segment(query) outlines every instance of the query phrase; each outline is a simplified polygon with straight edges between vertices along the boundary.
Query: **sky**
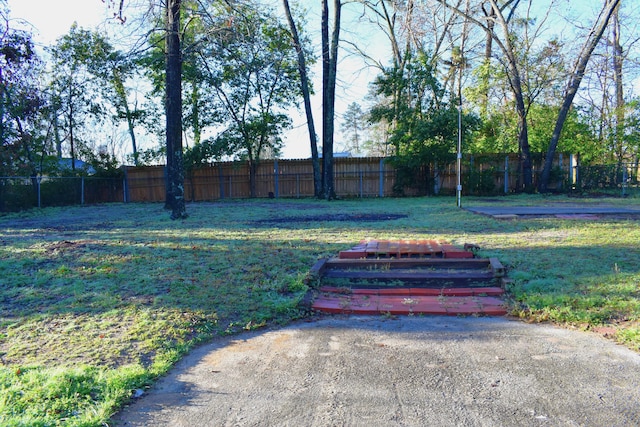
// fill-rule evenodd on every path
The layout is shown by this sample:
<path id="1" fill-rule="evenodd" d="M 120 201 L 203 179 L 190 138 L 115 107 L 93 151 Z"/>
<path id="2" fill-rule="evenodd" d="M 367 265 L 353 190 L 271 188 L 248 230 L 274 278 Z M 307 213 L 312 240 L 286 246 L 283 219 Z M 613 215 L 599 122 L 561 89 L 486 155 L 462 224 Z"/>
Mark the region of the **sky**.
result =
<path id="1" fill-rule="evenodd" d="M 77 21 L 78 25 L 87 28 L 93 28 L 104 22 L 109 15 L 105 4 L 100 0 L 8 0 L 11 18 L 15 20 L 24 20 L 26 27 L 30 27 L 34 34 L 34 38 L 38 44 L 51 44 L 58 38 L 69 31 L 72 24 Z"/>

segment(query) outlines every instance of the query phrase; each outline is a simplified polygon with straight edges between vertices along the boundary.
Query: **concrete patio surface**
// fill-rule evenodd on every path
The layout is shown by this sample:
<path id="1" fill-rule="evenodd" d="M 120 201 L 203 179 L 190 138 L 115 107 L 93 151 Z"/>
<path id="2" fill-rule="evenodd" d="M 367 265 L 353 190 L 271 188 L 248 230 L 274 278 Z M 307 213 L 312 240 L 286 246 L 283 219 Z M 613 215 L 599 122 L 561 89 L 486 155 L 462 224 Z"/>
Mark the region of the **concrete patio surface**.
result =
<path id="1" fill-rule="evenodd" d="M 465 209 L 472 212 L 485 215 L 497 217 L 512 216 L 532 216 L 577 215 L 638 215 L 640 219 L 640 208 L 609 205 L 598 205 L 580 204 L 570 205 L 566 204 L 558 205 L 550 205 L 546 206 L 466 206 Z"/>
<path id="2" fill-rule="evenodd" d="M 528 324 L 503 318 L 419 316 L 388 317 L 374 316 L 330 316 L 274 330 L 257 331 L 216 340 L 192 352 L 171 373 L 115 417 L 110 425 L 122 426 L 497 426 L 640 426 L 640 355 L 594 334 L 543 325 Z"/>

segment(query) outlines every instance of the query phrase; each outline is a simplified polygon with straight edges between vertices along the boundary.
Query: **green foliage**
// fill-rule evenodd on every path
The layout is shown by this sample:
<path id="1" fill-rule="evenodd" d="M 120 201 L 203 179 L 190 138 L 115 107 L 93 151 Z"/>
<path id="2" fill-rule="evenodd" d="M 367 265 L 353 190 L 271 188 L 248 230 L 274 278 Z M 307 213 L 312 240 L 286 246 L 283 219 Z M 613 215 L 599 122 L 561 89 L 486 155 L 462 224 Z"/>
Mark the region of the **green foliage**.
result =
<path id="1" fill-rule="evenodd" d="M 218 108 L 226 127 L 219 140 L 228 144 L 228 151 L 241 158 L 257 161 L 267 150 L 276 154 L 282 145 L 280 134 L 292 124 L 284 110 L 295 105 L 301 92 L 297 67 L 297 56 L 287 29 L 269 10 L 259 10 L 245 5 L 240 7 L 230 26 L 228 17 L 221 15 L 203 23 L 204 29 L 225 28 L 215 33 L 215 43 L 205 46 L 198 60 L 198 66 L 201 71 L 204 84 L 209 85 L 216 94 Z"/>
<path id="2" fill-rule="evenodd" d="M 366 115 L 359 104 L 353 101 L 348 107 L 342 117 L 341 130 L 346 139 L 344 146 L 344 150 L 358 154 L 363 152 L 363 145 L 365 141 L 366 129 Z"/>
<path id="3" fill-rule="evenodd" d="M 50 118 L 58 136 L 63 132 L 67 134 L 68 148 L 72 160 L 77 160 L 79 151 L 92 146 L 89 135 L 92 125 L 97 127 L 106 117 L 106 108 L 100 97 L 96 96 L 105 85 L 105 77 L 108 73 L 110 61 L 114 54 L 114 50 L 105 37 L 98 33 L 83 29 L 74 24 L 68 34 L 62 36 L 49 50 L 52 57 L 54 73 L 52 73 L 49 90 L 51 95 L 50 108 Z M 59 151 L 62 151 L 62 140 L 56 140 Z"/>
<path id="4" fill-rule="evenodd" d="M 5 10 L 0 10 L 0 18 L 5 26 L 0 34 L 0 176 L 29 176 L 35 173 L 38 155 L 43 149 L 43 139 L 38 129 L 34 129 L 44 103 L 43 97 L 38 84 L 42 70 L 40 61 L 34 49 L 30 33 L 9 28 L 10 19 L 5 14 Z"/>
<path id="5" fill-rule="evenodd" d="M 452 102 L 446 104 L 443 100 L 445 93 L 435 75 L 432 62 L 426 53 L 421 52 L 414 57 L 409 58 L 405 68 L 393 68 L 385 70 L 374 82 L 375 92 L 380 101 L 372 109 L 370 115 L 372 121 L 393 123 L 394 127 L 389 138 L 389 144 L 396 148 L 392 161 L 397 170 L 396 190 L 399 194 L 406 188 L 416 189 L 419 194 L 430 194 L 433 186 L 430 169 L 437 168 L 437 163 L 452 161 L 457 150 L 459 116 L 458 109 Z M 472 114 L 462 114 L 462 131 L 466 139 L 479 124 L 478 118 Z"/>
<path id="6" fill-rule="evenodd" d="M 442 102 L 444 91 L 435 74 L 435 70 L 430 57 L 426 52 L 419 52 L 414 55 L 409 54 L 403 67 L 396 65 L 383 69 L 381 74 L 373 82 L 374 95 L 378 97 L 378 103 L 371 108 L 370 117 L 373 122 L 385 121 L 406 128 L 393 133 L 405 133 L 410 130 L 415 123 L 426 118 L 434 111 L 444 106 Z M 395 147 L 400 147 L 398 143 L 394 143 Z"/>
<path id="7" fill-rule="evenodd" d="M 219 138 L 214 139 L 208 138 L 186 149 L 183 158 L 187 174 L 198 166 L 219 160 L 225 156 L 233 154 L 225 141 Z"/>
<path id="8" fill-rule="evenodd" d="M 32 189 L 36 187 L 31 181 L 27 186 L 25 183 L 15 180 L 5 179 L 0 182 L 0 212 L 15 212 L 32 208 L 37 205 L 37 197 L 36 192 Z M 29 187 L 29 191 L 25 191 L 25 186 Z"/>
<path id="9" fill-rule="evenodd" d="M 623 181 L 623 177 L 624 171 L 622 166 L 617 164 L 612 165 L 604 165 L 582 166 L 578 166 L 578 190 L 592 190 L 618 188 Z"/>
<path id="10" fill-rule="evenodd" d="M 600 157 L 602 152 L 603 147 L 594 134 L 589 125 L 585 120 L 579 109 L 574 108 L 570 112 L 563 127 L 563 131 L 556 151 L 565 153 L 580 154 L 582 160 L 587 162 Z M 535 104 L 530 107 L 528 118 L 529 128 L 529 139 L 532 152 L 547 152 L 551 137 L 557 118 L 559 107 L 555 107 L 544 105 Z"/>
<path id="11" fill-rule="evenodd" d="M 495 195 L 500 193 L 501 189 L 497 188 L 496 183 L 496 174 L 499 173 L 496 169 L 492 167 L 480 171 L 473 168 L 463 176 L 464 183 L 463 184 L 463 188 L 467 194 L 471 194 L 480 196 Z"/>

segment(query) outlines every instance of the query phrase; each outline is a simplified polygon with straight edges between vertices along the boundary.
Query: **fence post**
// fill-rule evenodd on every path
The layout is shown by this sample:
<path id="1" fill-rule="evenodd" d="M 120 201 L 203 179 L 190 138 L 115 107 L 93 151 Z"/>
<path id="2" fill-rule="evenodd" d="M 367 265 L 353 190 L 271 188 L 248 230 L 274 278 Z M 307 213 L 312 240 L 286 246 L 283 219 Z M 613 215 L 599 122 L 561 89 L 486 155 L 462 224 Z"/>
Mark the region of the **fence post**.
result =
<path id="1" fill-rule="evenodd" d="M 379 197 L 384 197 L 384 158 L 381 158 L 379 164 Z"/>
<path id="2" fill-rule="evenodd" d="M 220 164 L 218 162 L 219 187 L 220 195 L 220 199 L 224 199 L 225 198 L 224 189 L 224 176 L 222 172 L 222 168 Z"/>
<path id="3" fill-rule="evenodd" d="M 361 168 L 359 171 L 359 188 L 360 198 L 363 198 L 363 172 Z"/>
<path id="4" fill-rule="evenodd" d="M 563 174 L 564 176 L 563 169 L 563 155 L 564 154 L 560 153 L 558 155 L 558 165 L 561 172 L 560 176 L 561 176 L 560 182 L 559 185 L 561 191 L 563 188 Z"/>
<path id="5" fill-rule="evenodd" d="M 81 179 L 81 205 L 84 205 L 84 185 L 85 181 L 84 180 L 84 176 L 82 176 Z"/>
<path id="6" fill-rule="evenodd" d="M 128 188 L 128 175 L 126 166 L 122 165 L 123 173 L 123 199 L 124 203 L 128 203 L 129 199 Z"/>
<path id="7" fill-rule="evenodd" d="M 296 173 L 296 194 L 297 198 L 300 198 L 300 174 L 298 173 Z"/>
<path id="8" fill-rule="evenodd" d="M 168 199 L 167 195 L 168 196 L 170 188 L 169 176 L 168 171 L 168 165 L 163 166 L 163 174 L 165 186 L 165 200 L 169 200 Z M 166 205 L 166 201 L 165 202 L 165 207 Z"/>
<path id="9" fill-rule="evenodd" d="M 41 208 L 41 181 L 42 177 L 40 176 L 38 176 L 36 180 L 37 192 L 38 208 Z"/>
<path id="10" fill-rule="evenodd" d="M 507 155 L 505 156 L 504 169 L 504 193 L 507 194 L 509 193 L 509 156 Z"/>
<path id="11" fill-rule="evenodd" d="M 278 160 L 274 158 L 274 184 L 275 186 L 274 193 L 275 198 L 279 198 L 279 171 Z"/>

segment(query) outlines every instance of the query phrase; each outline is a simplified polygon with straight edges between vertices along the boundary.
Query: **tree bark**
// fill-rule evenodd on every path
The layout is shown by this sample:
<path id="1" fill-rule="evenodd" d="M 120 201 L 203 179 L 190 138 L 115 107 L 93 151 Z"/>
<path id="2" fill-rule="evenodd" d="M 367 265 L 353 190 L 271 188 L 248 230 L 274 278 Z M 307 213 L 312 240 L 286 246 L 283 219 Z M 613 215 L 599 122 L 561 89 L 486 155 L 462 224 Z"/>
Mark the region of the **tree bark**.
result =
<path id="1" fill-rule="evenodd" d="M 578 58 L 566 89 L 562 104 L 558 116 L 551 138 L 539 184 L 539 191 L 543 193 L 548 191 L 548 187 L 556 149 L 565 122 L 578 89 L 584 76 L 585 70 L 592 53 L 599 42 L 608 24 L 610 19 L 621 0 L 609 0 L 605 5 L 585 42 Z"/>
<path id="2" fill-rule="evenodd" d="M 75 150 L 74 131 L 73 133 L 74 127 L 73 112 L 74 112 L 72 103 L 70 103 L 69 112 L 68 111 L 69 131 L 70 150 L 71 160 L 71 169 L 75 172 Z"/>
<path id="3" fill-rule="evenodd" d="M 167 201 L 172 211 L 171 219 L 181 219 L 187 217 L 184 196 L 184 171 L 182 147 L 182 65 L 180 33 L 180 12 L 181 0 L 167 0 L 166 62 L 166 139 L 168 184 L 169 190 L 167 196 Z"/>
<path id="4" fill-rule="evenodd" d="M 329 19 L 328 0 L 322 0 L 322 18 L 321 22 L 322 32 L 322 58 L 323 104 L 323 160 L 322 164 L 323 168 L 322 174 L 323 182 L 323 195 L 325 199 L 330 200 L 335 198 L 333 159 L 333 146 L 335 113 L 335 95 L 337 60 L 340 27 L 341 7 L 342 6 L 340 0 L 333 0 L 334 11 L 333 18 L 333 25 L 331 39 L 329 39 Z"/>
<path id="5" fill-rule="evenodd" d="M 116 95 L 119 99 L 119 101 L 124 109 L 126 120 L 127 120 L 128 130 L 132 144 L 134 165 L 139 167 L 139 155 L 137 148 L 133 115 L 129 107 L 126 91 L 120 73 L 117 69 L 113 69 L 113 83 L 116 91 Z"/>
<path id="6" fill-rule="evenodd" d="M 617 163 L 620 167 L 625 157 L 624 140 L 625 104 L 623 86 L 623 51 L 620 42 L 620 33 L 621 29 L 618 15 L 619 7 L 613 11 L 612 18 L 612 39 L 611 43 L 613 47 L 613 59 L 612 57 L 615 88 L 615 116 L 614 139 L 614 146 Z"/>
<path id="7" fill-rule="evenodd" d="M 319 159 L 317 143 L 317 137 L 311 104 L 310 94 L 307 71 L 306 60 L 302 47 L 296 25 L 292 17 L 288 0 L 283 0 L 283 5 L 295 48 L 297 53 L 298 63 L 298 68 L 301 80 L 301 87 L 303 98 L 311 149 L 314 186 L 314 194 L 316 198 L 320 197 L 322 192 L 322 178 Z"/>
<path id="8" fill-rule="evenodd" d="M 493 50 L 493 39 L 492 35 L 494 31 L 495 19 L 495 10 L 489 4 L 488 10 L 486 9 L 484 3 L 482 6 L 482 10 L 486 18 L 486 25 L 487 27 L 485 43 L 484 61 L 485 65 L 489 65 L 491 61 Z M 488 79 L 487 75 L 483 75 L 482 80 L 482 87 L 486 89 L 482 92 L 481 107 L 482 114 L 486 116 L 488 113 L 489 96 Z"/>

